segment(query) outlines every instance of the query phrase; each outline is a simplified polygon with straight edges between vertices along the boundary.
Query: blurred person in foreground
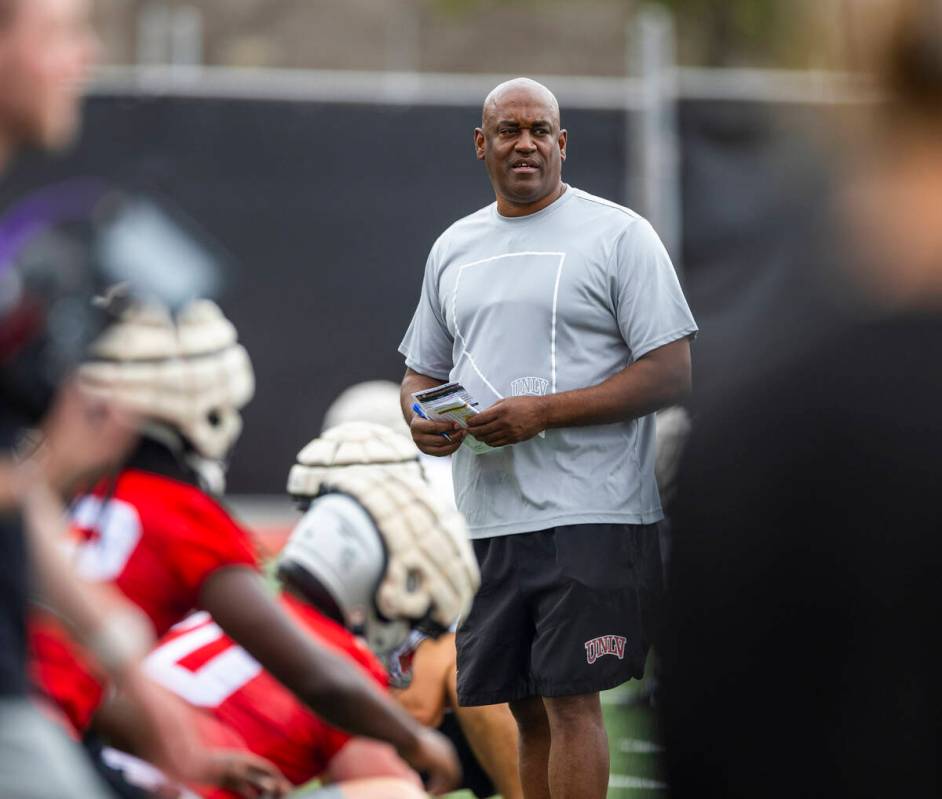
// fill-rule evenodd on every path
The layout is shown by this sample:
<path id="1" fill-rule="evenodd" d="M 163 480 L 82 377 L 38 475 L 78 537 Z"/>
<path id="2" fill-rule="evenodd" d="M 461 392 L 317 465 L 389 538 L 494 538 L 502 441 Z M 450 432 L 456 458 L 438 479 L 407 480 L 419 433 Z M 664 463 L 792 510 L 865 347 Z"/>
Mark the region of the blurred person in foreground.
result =
<path id="1" fill-rule="evenodd" d="M 470 790 L 479 798 L 499 794 L 505 799 L 519 799 L 522 795 L 517 760 L 516 725 L 506 703 L 476 707 L 462 707 L 457 700 L 457 674 L 454 625 L 435 638 L 414 630 L 401 652 L 389 659 L 394 695 L 416 720 L 445 734 L 454 745 L 462 763 L 462 788 Z M 455 508 L 448 459 L 431 457 L 420 452 L 413 443 L 399 409 L 399 387 L 390 381 L 370 381 L 349 387 L 331 405 L 325 416 L 324 433 L 301 451 L 289 477 L 289 493 L 299 501 L 316 495 L 321 479 L 350 469 L 365 468 L 419 478 L 430 496 Z"/>
<path id="2" fill-rule="evenodd" d="M 928 797 L 942 795 L 942 701 L 939 690 L 942 656 L 937 627 L 942 610 L 939 465 L 942 448 L 942 50 L 942 1 L 891 2 L 892 18 L 884 27 L 874 70 L 881 96 L 866 137 L 860 127 L 841 144 L 858 158 L 832 209 L 842 239 L 839 271 L 828 273 L 829 293 L 806 296 L 799 285 L 788 297 L 788 316 L 768 308 L 793 343 L 776 351 L 773 369 L 766 351 L 731 364 L 740 372 L 721 395 L 701 404 L 680 479 L 675 509 L 669 635 L 665 651 L 664 711 L 670 786 L 675 797 Z M 812 306 L 825 316 L 810 339 L 798 323 Z M 767 330 L 742 330 L 743 338 L 770 340 Z M 793 281 L 806 285 L 803 273 L 796 270 Z M 819 263 L 809 250 L 804 261 Z"/>
<path id="3" fill-rule="evenodd" d="M 318 480 L 316 497 L 301 497 L 305 510 L 277 561 L 277 573 L 282 585 L 278 601 L 312 639 L 340 653 L 351 667 L 359 667 L 384 691 L 389 678 L 378 657 L 394 652 L 421 619 L 438 619 L 443 623 L 469 606 L 477 583 L 477 570 L 461 515 L 431 498 L 424 481 L 399 469 L 338 469 Z M 390 746 L 341 732 L 317 717 L 223 632 L 207 613 L 199 613 L 173 628 L 147 660 L 148 673 L 207 714 L 200 726 L 205 743 L 255 752 L 276 764 L 294 786 L 302 786 L 316 777 L 333 787 L 322 795 L 352 799 L 414 799 L 425 795 L 417 776 L 397 756 Z M 228 792 L 208 789 L 200 794 L 215 799 L 233 796 Z"/>
<path id="4" fill-rule="evenodd" d="M 458 699 L 463 706 L 509 703 L 519 728 L 521 781 L 527 799 L 600 799 L 608 793 L 609 753 L 599 694 L 643 673 L 661 581 L 657 523 L 664 517 L 654 478 L 654 412 L 680 400 L 690 389 L 690 340 L 697 329 L 666 251 L 650 224 L 634 212 L 562 182 L 567 143 L 556 98 L 540 83 L 521 77 L 497 86 L 484 101 L 481 126 L 473 132 L 476 155 L 486 167 L 497 202 L 453 224 L 432 246 L 415 315 L 400 346 L 407 368 L 402 384 L 402 408 L 418 448 L 431 455 L 452 455 L 457 505 L 466 517 L 482 572 L 482 588 L 457 633 Z M 467 428 L 422 419 L 412 411 L 412 393 L 450 381 L 460 381 L 481 406 Z M 462 444 L 467 433 L 497 449 L 478 456 Z"/>
<path id="5" fill-rule="evenodd" d="M 190 747 L 188 730 L 167 694 L 145 679 L 138 663 L 154 635 L 145 617 L 113 591 L 80 583 L 58 550 L 63 530 L 63 503 L 78 483 L 112 467 L 134 442 L 133 420 L 104 402 L 90 401 L 67 377 L 85 342 L 99 328 L 88 309 L 94 269 L 82 259 L 65 264 L 51 259 L 25 266 L 19 260 L 24 229 L 3 227 L 0 239 L 0 540 L 0 795 L 10 799 L 71 796 L 102 797 L 110 795 L 79 750 L 56 725 L 49 722 L 29 697 L 26 624 L 27 600 L 36 596 L 68 621 L 74 634 L 94 655 L 140 713 L 149 755 L 174 775 L 211 777 L 212 766 L 199 746 Z M 0 0 L 0 171 L 5 170 L 20 149 L 56 149 L 70 142 L 78 125 L 79 92 L 94 56 L 95 42 L 88 26 L 85 0 Z M 23 428 L 39 427 L 41 447 L 25 446 L 25 459 L 13 455 L 24 452 Z"/>
<path id="6" fill-rule="evenodd" d="M 75 500 L 71 515 L 77 538 L 74 556 L 80 572 L 89 579 L 113 585 L 144 611 L 160 636 L 195 609 L 207 610 L 219 626 L 320 716 L 341 729 L 390 742 L 411 766 L 430 775 L 431 790 L 443 792 L 459 778 L 459 768 L 452 749 L 443 737 L 422 727 L 339 655 L 311 640 L 270 594 L 247 531 L 230 516 L 218 498 L 224 487 L 224 464 L 242 429 L 240 410 L 254 392 L 254 377 L 248 355 L 238 342 L 236 330 L 213 302 L 195 300 L 174 313 L 158 303 L 125 303 L 117 292 L 108 299 L 116 319 L 95 342 L 78 375 L 86 392 L 141 417 L 141 442 L 116 469 Z M 67 714 L 78 731 L 105 727 L 111 716 L 97 716 L 109 692 L 93 660 L 65 639 L 49 619 L 36 621 L 32 638 L 43 688 Z M 139 746 L 132 736 L 123 744 L 133 751 Z"/>

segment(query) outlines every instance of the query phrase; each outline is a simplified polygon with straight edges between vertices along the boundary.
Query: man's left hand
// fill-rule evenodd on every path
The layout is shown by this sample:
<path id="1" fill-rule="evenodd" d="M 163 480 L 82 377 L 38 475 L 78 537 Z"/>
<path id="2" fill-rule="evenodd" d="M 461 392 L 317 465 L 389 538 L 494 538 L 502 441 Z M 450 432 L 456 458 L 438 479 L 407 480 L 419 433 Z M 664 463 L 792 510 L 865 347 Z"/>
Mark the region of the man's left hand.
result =
<path id="1" fill-rule="evenodd" d="M 519 443 L 530 439 L 547 428 L 546 417 L 547 399 L 543 397 L 526 396 L 503 399 L 468 420 L 468 432 L 478 440 L 495 447 Z"/>

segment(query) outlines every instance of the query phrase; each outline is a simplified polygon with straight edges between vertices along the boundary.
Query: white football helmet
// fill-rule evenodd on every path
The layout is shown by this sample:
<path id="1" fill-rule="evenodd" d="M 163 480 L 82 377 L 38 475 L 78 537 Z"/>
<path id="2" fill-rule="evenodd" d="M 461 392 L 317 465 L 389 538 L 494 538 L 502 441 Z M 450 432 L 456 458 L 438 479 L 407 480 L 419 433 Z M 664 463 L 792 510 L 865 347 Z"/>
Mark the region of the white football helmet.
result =
<path id="1" fill-rule="evenodd" d="M 325 415 L 322 426 L 322 433 L 339 424 L 369 420 L 402 434 L 411 440 L 411 434 L 402 414 L 400 403 L 400 387 L 395 383 L 385 380 L 372 380 L 353 385 L 344 390 L 330 405 Z"/>
<path id="2" fill-rule="evenodd" d="M 289 472 L 287 489 L 290 496 L 304 506 L 321 493 L 323 485 L 332 475 L 359 468 L 376 469 L 417 479 L 423 479 L 423 472 L 419 462 L 419 454 L 411 439 L 383 425 L 370 422 L 353 421 L 338 424 L 311 441 L 298 453 L 296 462 Z"/>
<path id="3" fill-rule="evenodd" d="M 174 317 L 161 307 L 134 305 L 125 310 L 114 324 L 93 344 L 89 358 L 79 371 L 80 382 L 89 393 L 117 402 L 149 421 L 175 430 L 202 458 L 213 460 L 224 459 L 242 431 L 242 420 L 239 412 L 252 398 L 254 391 L 254 375 L 247 352 L 238 342 L 235 328 L 213 302 L 199 299 L 185 307 Z"/>
<path id="4" fill-rule="evenodd" d="M 435 500 L 424 482 L 404 475 L 372 469 L 334 471 L 321 486 L 321 492 L 291 534 L 279 558 L 278 573 L 283 582 L 311 602 L 326 610 L 333 609 L 347 627 L 364 637 L 373 650 L 381 654 L 391 652 L 405 640 L 412 628 L 417 626 L 437 635 L 468 611 L 481 579 L 462 515 Z"/>
<path id="5" fill-rule="evenodd" d="M 412 440 L 411 433 L 403 417 L 400 404 L 400 387 L 391 381 L 375 380 L 353 385 L 340 394 L 330 406 L 325 416 L 323 430 L 325 434 L 334 426 L 350 422 L 371 421 L 405 436 L 417 456 L 423 475 L 444 502 L 455 508 L 455 499 L 450 457 L 442 458 L 419 452 Z"/>

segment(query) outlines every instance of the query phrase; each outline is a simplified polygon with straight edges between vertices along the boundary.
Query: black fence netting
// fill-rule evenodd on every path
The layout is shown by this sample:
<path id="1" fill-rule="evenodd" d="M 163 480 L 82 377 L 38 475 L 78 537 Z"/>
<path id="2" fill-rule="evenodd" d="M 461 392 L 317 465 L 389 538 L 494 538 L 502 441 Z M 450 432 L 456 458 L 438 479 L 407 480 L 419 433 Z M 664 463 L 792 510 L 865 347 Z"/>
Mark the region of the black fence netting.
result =
<path id="1" fill-rule="evenodd" d="M 25 157 L 1 185 L 4 205 L 32 188 L 73 176 L 101 176 L 125 188 L 158 194 L 196 221 L 234 257 L 221 302 L 251 354 L 257 377 L 257 395 L 245 412 L 245 430 L 234 455 L 230 475 L 231 491 L 256 493 L 280 492 L 296 451 L 318 432 L 328 403 L 347 385 L 370 378 L 399 379 L 404 368 L 396 349 L 416 303 L 427 252 L 437 236 L 453 221 L 493 200 L 484 170 L 474 157 L 471 134 L 481 112 L 474 107 L 419 107 L 209 99 L 97 96 L 88 101 L 84 136 L 68 154 L 54 158 Z M 800 211 L 818 173 L 817 160 L 800 129 L 817 119 L 813 108 L 793 107 L 786 114 L 761 104 L 686 102 L 680 108 L 683 203 L 683 266 L 688 293 L 702 330 L 697 358 L 709 365 L 712 329 L 735 330 L 737 317 L 767 282 L 764 276 L 788 259 L 790 219 Z M 564 178 L 573 185 L 622 203 L 633 189 L 629 165 L 631 118 L 619 110 L 572 110 L 563 115 L 570 137 Z"/>

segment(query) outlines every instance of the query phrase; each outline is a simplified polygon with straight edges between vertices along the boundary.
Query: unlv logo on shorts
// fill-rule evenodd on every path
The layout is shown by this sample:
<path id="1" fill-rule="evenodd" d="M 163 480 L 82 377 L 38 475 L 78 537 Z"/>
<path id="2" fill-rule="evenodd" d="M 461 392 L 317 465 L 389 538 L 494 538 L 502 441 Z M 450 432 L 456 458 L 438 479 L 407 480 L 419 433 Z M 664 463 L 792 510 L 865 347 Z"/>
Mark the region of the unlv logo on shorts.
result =
<path id="1" fill-rule="evenodd" d="M 625 651 L 626 641 L 625 637 L 613 635 L 604 635 L 588 641 L 584 644 L 588 664 L 591 665 L 595 663 L 597 659 L 605 655 L 613 655 L 617 656 L 619 660 L 623 660 Z"/>

